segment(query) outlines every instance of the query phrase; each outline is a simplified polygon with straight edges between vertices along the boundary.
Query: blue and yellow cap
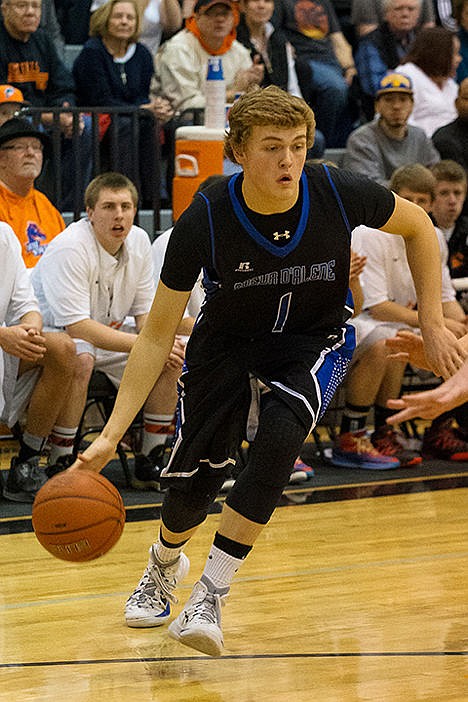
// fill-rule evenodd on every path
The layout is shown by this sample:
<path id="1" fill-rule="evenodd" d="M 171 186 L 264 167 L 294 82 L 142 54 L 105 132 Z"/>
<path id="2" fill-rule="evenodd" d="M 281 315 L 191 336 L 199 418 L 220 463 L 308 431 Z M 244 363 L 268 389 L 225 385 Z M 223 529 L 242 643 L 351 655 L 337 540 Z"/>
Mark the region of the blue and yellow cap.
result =
<path id="1" fill-rule="evenodd" d="M 385 75 L 381 80 L 375 95 L 376 99 L 385 94 L 394 92 L 407 94 L 413 96 L 412 82 L 408 77 L 400 73 L 391 72 Z"/>

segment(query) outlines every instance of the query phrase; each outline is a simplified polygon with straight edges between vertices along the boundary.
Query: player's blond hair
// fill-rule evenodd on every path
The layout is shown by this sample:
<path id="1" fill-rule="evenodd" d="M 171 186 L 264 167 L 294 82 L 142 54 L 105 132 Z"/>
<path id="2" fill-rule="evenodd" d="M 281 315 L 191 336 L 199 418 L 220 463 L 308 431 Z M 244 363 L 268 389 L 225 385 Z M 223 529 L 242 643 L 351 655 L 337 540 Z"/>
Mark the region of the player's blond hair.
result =
<path id="1" fill-rule="evenodd" d="M 287 129 L 305 125 L 307 148 L 312 147 L 315 136 L 315 119 L 313 111 L 303 99 L 294 96 L 275 86 L 271 85 L 265 88 L 254 87 L 241 96 L 233 105 L 229 112 L 229 130 L 225 133 L 224 148 L 225 156 L 233 162 L 237 162 L 234 152 L 242 150 L 250 137 L 254 126 L 272 126 Z"/>

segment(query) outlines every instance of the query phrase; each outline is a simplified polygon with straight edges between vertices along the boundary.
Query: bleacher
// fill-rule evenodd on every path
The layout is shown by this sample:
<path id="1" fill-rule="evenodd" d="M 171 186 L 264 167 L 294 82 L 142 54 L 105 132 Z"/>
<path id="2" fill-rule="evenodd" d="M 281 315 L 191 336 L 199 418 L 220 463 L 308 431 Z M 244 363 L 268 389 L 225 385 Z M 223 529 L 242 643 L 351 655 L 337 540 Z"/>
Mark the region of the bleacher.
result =
<path id="1" fill-rule="evenodd" d="M 130 107 L 60 107 L 50 108 L 26 107 L 21 110 L 21 116 L 29 117 L 42 130 L 41 120 L 43 113 L 51 113 L 53 117 L 52 126 L 48 127 L 51 143 L 51 150 L 47 157 L 38 186 L 63 213 L 66 224 L 82 215 L 84 190 L 80 148 L 80 113 L 88 115 L 91 123 L 90 132 L 90 142 L 91 178 L 107 170 L 120 170 L 117 166 L 120 146 L 118 124 L 119 118 L 123 116 L 131 118 L 132 139 L 138 144 L 140 129 L 139 117 L 143 112 L 145 119 L 152 119 L 158 137 L 154 139 L 155 146 L 154 161 L 154 176 L 151 183 L 151 207 L 139 208 L 135 222 L 142 224 L 152 238 L 163 227 L 170 226 L 171 217 L 167 210 L 161 214 L 161 158 L 159 134 L 160 125 L 147 110 Z M 64 111 L 73 115 L 73 129 L 71 138 L 73 170 L 75 176 L 71 207 L 62 208 L 62 153 L 65 145 L 61 133 L 59 118 Z M 105 163 L 102 157 L 99 120 L 101 115 L 109 115 L 111 118 L 108 130 L 108 146 Z M 139 170 L 138 149 L 133 149 L 132 154 L 132 163 L 128 165 L 132 172 L 131 179 L 141 193 L 141 175 Z"/>

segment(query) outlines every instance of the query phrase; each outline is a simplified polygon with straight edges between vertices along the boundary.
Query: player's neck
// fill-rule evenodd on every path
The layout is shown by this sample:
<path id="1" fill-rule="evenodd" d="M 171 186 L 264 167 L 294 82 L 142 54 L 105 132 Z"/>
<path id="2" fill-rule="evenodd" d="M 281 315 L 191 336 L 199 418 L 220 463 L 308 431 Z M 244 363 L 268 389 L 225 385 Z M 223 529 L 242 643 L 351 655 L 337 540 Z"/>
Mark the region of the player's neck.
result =
<path id="1" fill-rule="evenodd" d="M 292 208 L 296 203 L 299 196 L 299 184 L 291 195 L 280 199 L 275 195 L 270 196 L 259 190 L 253 185 L 248 182 L 244 179 L 242 186 L 242 193 L 245 203 L 249 209 L 260 214 L 273 214 L 285 212 Z"/>

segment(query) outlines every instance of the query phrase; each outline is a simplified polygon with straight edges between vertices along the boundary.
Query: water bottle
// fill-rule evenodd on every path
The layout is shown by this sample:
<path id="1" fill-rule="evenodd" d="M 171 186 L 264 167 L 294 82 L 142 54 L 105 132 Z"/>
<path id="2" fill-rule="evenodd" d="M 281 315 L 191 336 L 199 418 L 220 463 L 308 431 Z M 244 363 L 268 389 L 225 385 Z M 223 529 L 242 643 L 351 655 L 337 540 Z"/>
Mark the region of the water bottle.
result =
<path id="1" fill-rule="evenodd" d="M 205 96 L 206 100 L 205 107 L 205 127 L 217 129 L 222 129 L 225 127 L 226 115 L 226 88 L 223 74 L 222 61 L 220 57 L 208 57 L 208 64 L 207 75 L 205 85 Z"/>

